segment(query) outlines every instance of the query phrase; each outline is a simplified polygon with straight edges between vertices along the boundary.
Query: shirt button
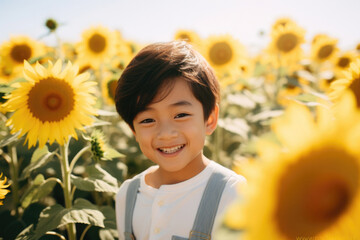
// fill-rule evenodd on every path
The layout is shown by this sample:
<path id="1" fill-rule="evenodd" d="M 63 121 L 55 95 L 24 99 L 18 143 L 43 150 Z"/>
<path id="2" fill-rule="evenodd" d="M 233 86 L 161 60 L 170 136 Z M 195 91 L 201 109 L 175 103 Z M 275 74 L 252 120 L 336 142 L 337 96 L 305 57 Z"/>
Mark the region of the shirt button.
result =
<path id="1" fill-rule="evenodd" d="M 160 200 L 159 202 L 158 200 L 158 206 L 163 206 L 164 205 L 164 201 Z"/>
<path id="2" fill-rule="evenodd" d="M 156 234 L 160 233 L 160 228 L 155 228 L 154 231 L 155 235 Z"/>

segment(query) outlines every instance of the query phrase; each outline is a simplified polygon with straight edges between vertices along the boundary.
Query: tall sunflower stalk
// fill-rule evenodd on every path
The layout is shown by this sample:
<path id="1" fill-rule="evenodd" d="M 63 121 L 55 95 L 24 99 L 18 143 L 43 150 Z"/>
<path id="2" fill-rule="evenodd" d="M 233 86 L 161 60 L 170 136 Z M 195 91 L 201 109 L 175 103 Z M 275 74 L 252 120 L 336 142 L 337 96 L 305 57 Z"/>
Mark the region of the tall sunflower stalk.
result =
<path id="1" fill-rule="evenodd" d="M 7 120 L 7 126 L 11 126 L 11 133 L 20 133 L 19 136 L 26 135 L 25 141 L 28 144 L 29 148 L 38 144 L 38 152 L 44 152 L 42 156 L 48 159 L 54 155 L 58 155 L 60 161 L 62 176 L 62 180 L 55 179 L 54 185 L 57 181 L 62 186 L 64 193 L 65 211 L 70 212 L 82 207 L 81 203 L 74 210 L 72 191 L 74 188 L 71 182 L 71 172 L 76 162 L 80 157 L 90 147 L 86 147 L 77 154 L 70 163 L 68 156 L 69 139 L 73 138 L 77 139 L 76 129 L 84 130 L 83 126 L 90 126 L 93 122 L 92 115 L 96 115 L 96 110 L 93 106 L 95 102 L 94 92 L 96 83 L 88 81 L 89 75 L 85 74 L 78 75 L 78 68 L 70 63 L 63 69 L 61 59 L 54 64 L 50 60 L 47 68 L 37 63 L 35 68 L 25 61 L 24 70 L 24 75 L 27 81 L 14 84 L 12 93 L 6 96 L 8 100 L 4 106 L 9 111 L 15 113 Z M 72 220 L 67 220 L 68 239 L 72 240 L 76 240 L 76 232 L 75 223 L 80 221 L 72 216 Z M 15 146 L 11 147 L 12 169 L 12 180 L 16 182 L 17 176 L 17 159 Z M 47 151 L 46 143 L 52 144 L 55 140 L 60 145 L 60 156 L 56 152 L 51 153 Z M 42 229 L 38 230 L 41 225 L 41 214 L 38 226 L 35 230 L 41 235 L 46 234 L 42 231 L 47 227 L 42 225 Z M 38 187 L 43 186 L 54 180 L 42 178 Z M 33 161 L 29 171 L 40 166 L 36 161 Z M 15 202 L 18 202 L 17 188 L 14 183 L 14 192 Z M 61 214 L 62 210 L 58 210 L 57 214 Z M 53 211 L 50 206 L 49 211 Z M 30 176 L 29 172 L 26 176 Z M 82 201 L 86 206 L 86 202 Z"/>
<path id="2" fill-rule="evenodd" d="M 68 152 L 69 141 L 67 141 L 64 145 L 60 146 L 60 153 L 61 159 L 60 164 L 61 162 L 61 168 L 63 183 L 64 198 L 65 206 L 67 209 L 71 209 L 72 205 L 73 197 L 71 193 L 72 192 L 71 179 L 71 170 L 69 165 Z M 76 240 L 76 228 L 74 223 L 68 223 L 67 226 L 68 236 L 70 240 Z"/>

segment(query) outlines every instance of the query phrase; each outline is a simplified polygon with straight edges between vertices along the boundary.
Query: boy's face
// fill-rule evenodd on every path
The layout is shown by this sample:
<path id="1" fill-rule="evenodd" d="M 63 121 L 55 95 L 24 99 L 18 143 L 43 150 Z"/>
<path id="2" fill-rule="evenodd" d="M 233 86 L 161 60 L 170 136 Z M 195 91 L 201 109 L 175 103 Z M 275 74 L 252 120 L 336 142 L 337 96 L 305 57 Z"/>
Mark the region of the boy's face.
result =
<path id="1" fill-rule="evenodd" d="M 169 94 L 165 98 L 161 100 L 162 94 L 161 90 L 156 96 L 153 102 L 148 105 L 145 111 L 138 113 L 133 122 L 134 126 L 134 134 L 144 155 L 159 166 L 162 171 L 170 173 L 181 172 L 186 175 L 188 171 L 193 171 L 192 166 L 196 166 L 203 161 L 202 149 L 204 145 L 206 135 L 210 135 L 215 130 L 218 116 L 218 106 L 205 122 L 204 118 L 202 105 L 194 96 L 187 82 L 180 77 L 174 79 L 175 83 Z"/>

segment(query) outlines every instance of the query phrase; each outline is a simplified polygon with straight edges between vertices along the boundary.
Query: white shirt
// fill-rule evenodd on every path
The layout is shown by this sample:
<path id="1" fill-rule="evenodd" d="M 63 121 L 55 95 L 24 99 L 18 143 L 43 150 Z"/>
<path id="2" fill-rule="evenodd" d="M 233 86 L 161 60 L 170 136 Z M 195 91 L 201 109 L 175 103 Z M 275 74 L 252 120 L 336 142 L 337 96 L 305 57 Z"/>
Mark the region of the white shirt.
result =
<path id="1" fill-rule="evenodd" d="M 238 195 L 237 184 L 246 182 L 245 178 L 211 160 L 204 170 L 192 178 L 180 183 L 168 185 L 163 185 L 158 189 L 151 187 L 145 183 L 145 176 L 150 170 L 149 168 L 140 174 L 140 185 L 133 216 L 133 229 L 136 240 L 169 240 L 174 235 L 181 237 L 188 237 L 193 225 L 199 204 L 207 182 L 215 168 L 222 168 L 230 177 L 226 185 L 221 198 L 215 220 L 213 231 L 221 224 L 222 216 L 227 207 Z M 126 180 L 121 186 L 116 196 L 116 213 L 117 227 L 119 234 L 119 240 L 124 240 L 125 211 L 126 193 L 130 180 Z"/>

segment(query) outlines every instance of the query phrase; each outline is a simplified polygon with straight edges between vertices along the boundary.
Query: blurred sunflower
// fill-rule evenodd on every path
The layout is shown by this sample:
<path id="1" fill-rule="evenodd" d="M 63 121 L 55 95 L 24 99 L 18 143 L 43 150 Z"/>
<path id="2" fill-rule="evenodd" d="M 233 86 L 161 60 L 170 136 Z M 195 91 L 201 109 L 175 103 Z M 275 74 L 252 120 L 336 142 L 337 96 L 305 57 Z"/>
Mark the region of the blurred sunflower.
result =
<path id="1" fill-rule="evenodd" d="M 79 68 L 79 74 L 84 73 L 88 71 L 93 71 L 95 70 L 91 64 L 90 63 L 90 62 L 85 59 L 81 58 L 79 58 L 75 60 L 74 65 L 77 65 Z"/>
<path id="2" fill-rule="evenodd" d="M 4 205 L 3 204 L 2 200 L 5 198 L 6 194 L 10 192 L 10 190 L 4 188 L 6 188 L 10 186 L 10 184 L 6 184 L 7 179 L 8 178 L 4 177 L 4 180 L 0 180 L 0 200 L 0 205 Z M 0 175 L 0 179 L 2 179 L 1 178 L 3 174 L 2 172 Z"/>
<path id="3" fill-rule="evenodd" d="M 82 74 L 78 75 L 78 67 L 73 65 L 69 62 L 62 71 L 62 63 L 59 59 L 54 65 L 50 60 L 47 69 L 38 63 L 34 68 L 26 61 L 24 63 L 24 76 L 27 81 L 13 84 L 14 89 L 11 94 L 6 96 L 8 100 L 4 105 L 8 111 L 14 111 L 14 113 L 7 122 L 7 126 L 12 126 L 11 133 L 21 131 L 20 136 L 27 134 L 26 138 L 29 148 L 35 145 L 39 140 L 39 147 L 43 147 L 47 141 L 51 144 L 56 140 L 61 146 L 67 141 L 69 136 L 71 136 L 77 139 L 76 129 L 83 130 L 83 125 L 90 125 L 93 121 L 92 115 L 96 115 L 96 110 L 93 106 L 95 103 L 95 97 L 91 94 L 96 91 L 95 87 L 96 83 L 88 81 L 89 74 Z"/>
<path id="4" fill-rule="evenodd" d="M 294 23 L 290 24 L 281 25 L 275 28 L 271 33 L 271 38 L 272 40 L 269 45 L 268 50 L 270 54 L 275 55 L 273 56 L 277 59 L 273 60 L 275 63 L 280 61 L 280 66 L 289 65 L 289 60 L 292 63 L 297 62 L 302 56 L 302 50 L 301 46 L 305 41 L 304 37 L 305 35 L 305 30 Z"/>
<path id="5" fill-rule="evenodd" d="M 64 58 L 73 62 L 76 59 L 77 55 L 75 48 L 75 47 L 72 43 L 68 42 L 67 43 L 63 43 L 61 46 L 61 50 L 64 57 Z"/>
<path id="6" fill-rule="evenodd" d="M 97 69 L 103 63 L 110 59 L 115 52 L 116 48 L 116 36 L 113 32 L 106 28 L 101 26 L 97 26 L 84 31 L 82 35 L 82 41 L 76 46 L 76 50 L 79 58 L 85 59 L 91 64 L 93 68 Z"/>
<path id="7" fill-rule="evenodd" d="M 194 31 L 182 29 L 180 29 L 176 31 L 174 35 L 174 40 L 182 40 L 187 42 L 191 44 L 196 47 L 197 47 L 200 45 L 201 41 L 201 39 L 199 35 Z"/>
<path id="8" fill-rule="evenodd" d="M 338 51 L 337 44 L 338 40 L 334 38 L 332 38 L 324 34 L 319 34 L 315 36 L 314 35 L 311 46 L 311 59 L 316 62 L 322 63 L 326 61 L 333 61 Z"/>
<path id="9" fill-rule="evenodd" d="M 358 145 L 360 138 L 360 129 L 359 116 L 354 110 L 355 101 L 352 97 L 351 102 L 345 102 L 343 106 L 353 106 L 350 110 L 346 107 L 346 111 L 339 112 L 340 119 L 333 117 L 333 113 L 324 110 L 318 111 L 317 123 L 307 107 L 300 105 L 290 105 L 283 116 L 274 122 L 273 129 L 282 145 L 268 142 L 259 142 L 260 157 L 262 161 L 258 161 L 252 172 L 252 176 L 248 178 L 248 189 L 244 192 L 245 203 L 242 208 L 244 212 L 246 221 L 240 226 L 245 229 L 245 239 L 295 239 L 299 238 L 330 239 L 360 239 L 360 232 L 358 225 L 360 218 L 360 149 Z"/>
<path id="10" fill-rule="evenodd" d="M 4 43 L 0 48 L 0 52 L 3 59 L 6 64 L 10 67 L 14 68 L 13 72 L 21 72 L 23 65 L 24 60 L 28 61 L 33 58 L 43 56 L 45 53 L 45 47 L 43 44 L 36 41 L 26 36 L 18 36 L 12 37 L 9 41 Z"/>
<path id="11" fill-rule="evenodd" d="M 117 86 L 117 82 L 120 76 L 118 75 L 120 74 L 106 73 L 105 76 L 102 81 L 101 92 L 102 90 L 102 95 L 104 99 L 106 104 L 113 106 L 114 106 L 115 102 L 115 91 Z"/>
<path id="12" fill-rule="evenodd" d="M 356 102 L 359 109 L 360 107 L 360 59 L 357 59 L 351 63 L 350 66 L 347 71 L 344 72 L 344 78 L 338 79 L 332 82 L 330 86 L 331 90 L 329 94 L 330 99 L 334 102 L 338 102 L 340 98 L 344 93 L 347 89 L 351 91 L 352 91 L 356 98 Z"/>
<path id="13" fill-rule="evenodd" d="M 280 105 L 284 106 L 288 106 L 291 102 L 295 102 L 294 101 L 292 98 L 297 96 L 303 92 L 302 88 L 299 86 L 294 85 L 290 84 L 286 84 L 284 87 L 279 90 L 277 97 L 277 101 Z"/>
<path id="14" fill-rule="evenodd" d="M 356 52 L 359 53 L 360 53 L 360 43 L 358 43 L 355 48 Z"/>
<path id="15" fill-rule="evenodd" d="M 350 63 L 356 59 L 356 55 L 355 53 L 351 51 L 347 51 L 347 52 L 342 53 L 336 58 L 334 66 L 334 75 L 338 78 L 344 77 L 343 72 L 344 71 L 348 69 L 350 65 Z"/>
<path id="16" fill-rule="evenodd" d="M 5 65 L 0 62 L 0 84 L 3 83 L 9 83 L 9 82 L 17 77 L 19 76 L 17 74 L 13 74 L 13 71 L 11 67 Z"/>
<path id="17" fill-rule="evenodd" d="M 115 31 L 116 41 L 116 52 L 115 57 L 117 58 L 126 59 L 131 59 L 133 55 L 133 50 L 130 44 L 124 39 L 123 39 L 122 35 L 120 31 Z M 129 61 L 131 60 L 127 60 Z"/>
<path id="18" fill-rule="evenodd" d="M 278 18 L 272 26 L 272 31 L 276 31 L 278 28 L 282 28 L 286 26 L 287 25 L 292 25 L 292 24 L 296 25 L 295 20 L 294 22 L 291 18 L 285 17 L 280 17 L 282 18 Z"/>
<path id="19" fill-rule="evenodd" d="M 230 35 L 221 35 L 219 36 L 211 36 L 204 40 L 203 51 L 202 49 L 203 54 L 210 64 L 215 70 L 218 75 L 222 76 L 230 71 L 232 71 L 238 67 L 241 59 L 246 56 L 245 50 L 241 43 L 235 39 Z"/>

